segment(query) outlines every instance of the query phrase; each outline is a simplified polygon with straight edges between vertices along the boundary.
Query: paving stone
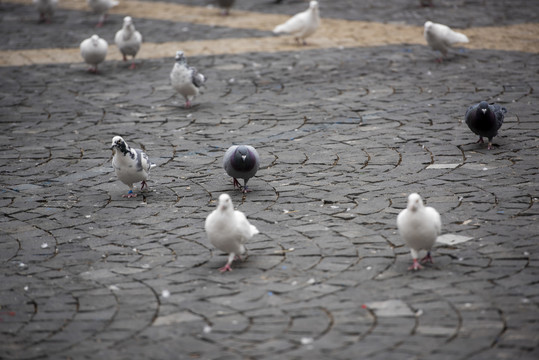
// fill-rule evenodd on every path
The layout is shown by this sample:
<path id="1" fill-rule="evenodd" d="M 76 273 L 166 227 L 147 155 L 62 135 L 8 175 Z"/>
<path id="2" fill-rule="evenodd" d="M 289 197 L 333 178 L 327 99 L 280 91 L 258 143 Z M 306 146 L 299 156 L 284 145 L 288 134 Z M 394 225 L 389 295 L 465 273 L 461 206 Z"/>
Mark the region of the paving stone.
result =
<path id="1" fill-rule="evenodd" d="M 107 61 L 98 75 L 86 74 L 82 63 L 1 67 L 0 108 L 0 214 L 0 332 L 7 340 L 0 350 L 0 358 L 259 359 L 291 358 L 378 359 L 536 359 L 539 316 L 537 221 L 537 75 L 538 59 L 535 53 L 489 49 L 453 49 L 443 63 L 434 63 L 435 54 L 423 44 L 397 44 L 372 47 L 314 49 L 310 46 L 289 51 L 189 56 L 189 62 L 208 77 L 205 90 L 188 110 L 168 83 L 172 57 L 137 61 L 138 69 L 129 72 L 120 61 Z M 439 0 L 424 8 L 405 0 L 382 2 L 346 0 L 319 4 L 325 18 L 422 25 L 427 17 L 470 32 L 478 27 L 536 23 L 539 6 L 523 1 L 507 4 L 496 1 L 459 4 Z M 37 24 L 37 13 L 28 0 L 1 3 L 0 27 L 7 36 L 0 49 L 77 48 L 86 30 L 101 33 L 110 43 L 125 14 L 113 13 L 102 30 L 94 30 L 95 16 L 84 10 L 58 9 L 51 24 Z M 231 193 L 234 203 L 262 232 L 246 245 L 249 256 L 224 275 L 218 271 L 227 256 L 211 246 L 204 232 L 204 220 L 222 192 Z M 434 250 L 434 264 L 409 273 L 410 251 L 397 232 L 395 221 L 410 192 L 418 192 L 442 214 L 443 232 Z M 266 39 L 271 32 L 137 17 L 136 24 L 147 42 L 227 40 L 231 47 L 247 38 Z M 123 199 L 127 187 L 117 180 L 111 166 L 110 138 L 118 134 L 145 150 L 157 165 L 148 182 L 150 190 L 134 199 Z M 235 191 L 220 162 L 230 143 L 252 143 L 261 154 L 261 167 L 247 195 Z M 483 99 L 507 106 L 508 112 L 493 149 L 488 151 L 462 121 L 466 107 Z M 305 1 L 237 1 L 229 20 L 238 19 L 237 10 L 291 15 L 307 7 Z M 182 0 L 180 4 L 201 5 L 200 1 Z"/>

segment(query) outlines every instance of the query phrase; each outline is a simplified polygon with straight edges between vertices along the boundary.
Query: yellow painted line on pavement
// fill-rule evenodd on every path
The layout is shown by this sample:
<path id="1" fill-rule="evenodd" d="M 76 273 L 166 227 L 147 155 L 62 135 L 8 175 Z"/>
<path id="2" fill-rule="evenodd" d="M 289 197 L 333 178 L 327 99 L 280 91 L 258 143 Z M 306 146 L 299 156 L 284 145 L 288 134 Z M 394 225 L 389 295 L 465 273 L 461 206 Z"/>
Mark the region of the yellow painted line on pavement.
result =
<path id="1" fill-rule="evenodd" d="M 423 28 L 418 26 L 323 18 L 321 28 L 308 40 L 309 46 L 297 46 L 291 37 L 226 38 L 222 39 L 179 42 L 151 43 L 144 43 L 137 57 L 143 59 L 173 57 L 177 50 L 182 49 L 188 56 L 230 54 L 258 52 L 298 51 L 310 49 L 364 47 L 370 47 L 399 44 L 426 44 L 422 35 Z M 122 14 L 140 18 L 185 22 L 215 26 L 222 26 L 245 29 L 270 30 L 276 25 L 288 19 L 289 15 L 259 13 L 235 10 L 227 17 L 221 16 L 216 8 L 190 6 L 171 3 L 122 0 L 119 6 L 112 9 L 111 13 Z M 472 49 L 487 49 L 539 53 L 539 24 L 520 24 L 502 27 L 482 27 L 459 30 L 470 38 L 470 43 L 461 46 Z M 9 50 L 0 51 L 0 66 L 16 66 L 36 64 L 67 63 L 82 63 L 78 48 L 66 49 L 41 49 Z M 59 7 L 66 9 L 89 11 L 85 1 L 64 0 L 59 2 Z M 120 56 L 116 48 L 111 44 L 107 59 L 120 60 Z M 31 5 L 31 0 L 3 0 L 9 2 Z M 87 29 L 90 35 L 93 29 Z"/>

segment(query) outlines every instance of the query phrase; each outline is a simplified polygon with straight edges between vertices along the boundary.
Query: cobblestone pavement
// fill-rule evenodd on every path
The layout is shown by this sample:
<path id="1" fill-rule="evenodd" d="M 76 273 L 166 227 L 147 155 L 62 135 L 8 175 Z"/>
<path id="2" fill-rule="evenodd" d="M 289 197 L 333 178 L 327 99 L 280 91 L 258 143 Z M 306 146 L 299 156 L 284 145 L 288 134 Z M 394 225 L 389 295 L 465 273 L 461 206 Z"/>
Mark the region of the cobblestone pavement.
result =
<path id="1" fill-rule="evenodd" d="M 539 358 L 538 123 L 539 57 L 534 53 L 487 50 L 454 49 L 443 64 L 433 62 L 437 55 L 424 45 L 399 45 L 189 57 L 189 61 L 208 77 L 205 91 L 188 111 L 167 82 L 174 57 L 139 61 L 135 72 L 119 61 L 106 61 L 97 75 L 87 73 L 82 63 L 0 67 L 1 156 L 0 299 L 0 359 L 21 359 L 535 359 Z M 526 1 L 436 1 L 433 9 L 419 8 L 418 1 L 377 1 L 338 1 L 321 5 L 323 16 L 379 21 L 401 21 L 418 25 L 425 14 L 447 16 L 447 23 L 466 27 L 536 22 L 539 4 Z M 218 273 L 227 257 L 207 243 L 203 222 L 222 192 L 229 193 L 236 205 L 261 232 L 247 245 L 248 257 L 227 274 Z M 396 229 L 396 216 L 414 190 L 441 213 L 444 237 L 434 248 L 434 265 L 417 272 L 406 271 L 412 260 Z M 44 43 L 34 42 L 24 28 L 38 19 L 35 10 L 27 5 L 1 3 L 2 31 L 12 49 L 49 47 L 62 20 L 84 19 L 59 35 L 64 46 L 78 47 L 79 32 L 93 31 L 94 16 L 82 11 L 59 10 L 52 24 L 39 26 Z M 110 142 L 114 135 L 122 135 L 131 145 L 144 148 L 157 167 L 152 170 L 149 191 L 134 199 L 121 198 L 128 189 L 116 179 L 111 166 Z M 262 165 L 246 196 L 236 190 L 220 165 L 225 149 L 235 143 L 251 143 L 261 155 Z M 508 107 L 508 115 L 491 151 L 481 144 L 462 121 L 466 107 L 483 99 Z M 239 7 L 250 11 L 293 13 L 305 8 L 305 2 L 237 1 Z M 242 37 L 246 30 L 192 25 L 188 34 L 194 39 Z M 134 19 L 142 33 L 155 41 L 179 31 L 164 32 L 172 22 Z M 112 34 L 120 27 L 121 15 L 112 15 L 102 31 Z M 247 36 L 268 36 L 254 30 Z M 343 3 L 356 6 L 349 13 Z"/>

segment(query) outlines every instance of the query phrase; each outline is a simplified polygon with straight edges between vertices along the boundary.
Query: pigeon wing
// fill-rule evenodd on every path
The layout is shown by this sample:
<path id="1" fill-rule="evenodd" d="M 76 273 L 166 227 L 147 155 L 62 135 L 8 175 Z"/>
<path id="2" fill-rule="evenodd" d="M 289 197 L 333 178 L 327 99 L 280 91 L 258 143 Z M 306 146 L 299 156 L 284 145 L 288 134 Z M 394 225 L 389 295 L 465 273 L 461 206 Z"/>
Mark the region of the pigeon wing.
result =
<path id="1" fill-rule="evenodd" d="M 234 213 L 234 220 L 237 226 L 237 228 L 241 235 L 242 243 L 250 239 L 255 235 L 259 233 L 258 229 L 254 226 L 250 224 L 246 217 L 241 211 L 235 210 Z"/>
<path id="2" fill-rule="evenodd" d="M 496 117 L 497 130 L 500 129 L 503 123 L 504 119 L 504 114 L 507 113 L 507 109 L 504 107 L 499 106 L 501 105 L 493 104 L 495 105 L 490 105 L 491 109 L 494 113 Z"/>
<path id="3" fill-rule="evenodd" d="M 441 228 L 442 226 L 441 217 L 437 210 L 431 207 L 425 207 L 425 212 L 427 216 L 428 221 L 432 221 L 435 227 L 438 236 L 441 234 Z"/>
<path id="4" fill-rule="evenodd" d="M 195 67 L 191 67 L 189 68 L 191 72 L 192 82 L 196 87 L 201 87 L 204 83 L 206 80 L 205 76 L 203 74 L 199 73 Z"/>
<path id="5" fill-rule="evenodd" d="M 307 26 L 308 22 L 308 12 L 303 12 L 295 15 L 284 23 L 275 27 L 276 28 L 272 31 L 277 34 L 282 33 L 294 34 L 301 31 Z"/>

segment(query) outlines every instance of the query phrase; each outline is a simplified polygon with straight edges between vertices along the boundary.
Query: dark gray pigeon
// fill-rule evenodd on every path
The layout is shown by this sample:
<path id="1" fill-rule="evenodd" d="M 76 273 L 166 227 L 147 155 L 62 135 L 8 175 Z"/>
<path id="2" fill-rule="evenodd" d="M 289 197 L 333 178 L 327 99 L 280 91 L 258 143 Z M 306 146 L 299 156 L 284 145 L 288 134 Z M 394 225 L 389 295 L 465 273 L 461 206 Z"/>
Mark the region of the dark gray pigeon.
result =
<path id="1" fill-rule="evenodd" d="M 223 167 L 229 176 L 233 177 L 235 187 L 242 189 L 243 193 L 248 192 L 247 181 L 255 175 L 259 167 L 259 155 L 254 147 L 247 145 L 233 145 L 225 153 L 223 161 Z M 240 178 L 244 180 L 244 184 L 243 189 L 237 179 Z"/>
<path id="2" fill-rule="evenodd" d="M 497 135 L 498 131 L 503 123 L 505 113 L 507 113 L 507 109 L 496 104 L 489 105 L 486 101 L 481 101 L 481 102 L 470 107 L 466 112 L 465 117 L 465 121 L 468 126 L 475 134 L 479 135 L 479 139 L 476 143 L 484 143 L 483 137 L 488 137 L 488 149 L 492 149 L 492 138 Z"/>
<path id="3" fill-rule="evenodd" d="M 230 14 L 230 9 L 233 5 L 235 1 L 236 0 L 217 0 L 218 4 L 223 10 L 222 15 L 226 16 Z"/>

